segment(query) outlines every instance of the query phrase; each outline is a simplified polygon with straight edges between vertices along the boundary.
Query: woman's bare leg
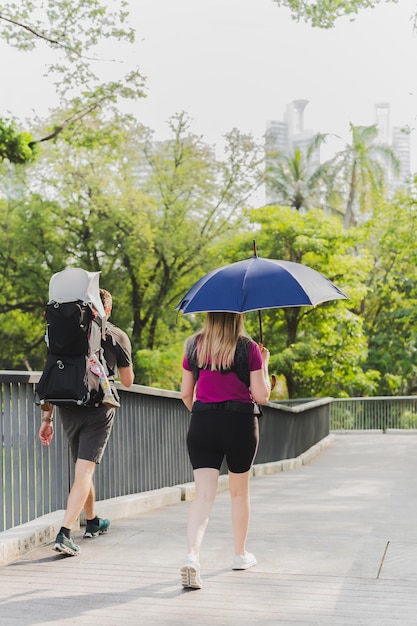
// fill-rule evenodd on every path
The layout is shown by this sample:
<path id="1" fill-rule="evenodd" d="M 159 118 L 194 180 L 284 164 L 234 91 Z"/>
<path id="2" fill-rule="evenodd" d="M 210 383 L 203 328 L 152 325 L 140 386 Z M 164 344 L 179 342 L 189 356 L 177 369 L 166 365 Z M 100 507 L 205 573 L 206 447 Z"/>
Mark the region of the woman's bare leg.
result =
<path id="1" fill-rule="evenodd" d="M 249 527 L 250 513 L 250 507 L 249 486 L 251 469 L 243 473 L 234 473 L 229 471 L 229 488 L 232 506 L 232 525 L 234 538 L 235 554 L 245 556 L 246 542 Z"/>
<path id="2" fill-rule="evenodd" d="M 195 497 L 189 510 L 187 528 L 188 553 L 194 555 L 198 558 L 201 545 L 209 519 L 210 512 L 216 496 L 217 491 L 219 470 L 211 468 L 202 468 L 194 470 L 195 488 Z"/>

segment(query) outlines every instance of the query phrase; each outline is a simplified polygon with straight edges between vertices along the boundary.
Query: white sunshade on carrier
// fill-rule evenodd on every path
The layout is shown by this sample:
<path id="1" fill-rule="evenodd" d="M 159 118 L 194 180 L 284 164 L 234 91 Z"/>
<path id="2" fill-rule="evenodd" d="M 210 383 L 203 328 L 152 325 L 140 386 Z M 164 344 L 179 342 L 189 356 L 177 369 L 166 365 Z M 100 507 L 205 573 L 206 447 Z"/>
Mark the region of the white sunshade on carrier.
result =
<path id="1" fill-rule="evenodd" d="M 51 278 L 49 284 L 49 300 L 53 300 L 61 303 L 76 300 L 81 300 L 87 303 L 91 303 L 101 317 L 105 318 L 105 311 L 100 297 L 99 288 L 99 282 L 100 272 L 90 272 L 80 268 L 68 268 L 60 272 L 54 274 Z"/>

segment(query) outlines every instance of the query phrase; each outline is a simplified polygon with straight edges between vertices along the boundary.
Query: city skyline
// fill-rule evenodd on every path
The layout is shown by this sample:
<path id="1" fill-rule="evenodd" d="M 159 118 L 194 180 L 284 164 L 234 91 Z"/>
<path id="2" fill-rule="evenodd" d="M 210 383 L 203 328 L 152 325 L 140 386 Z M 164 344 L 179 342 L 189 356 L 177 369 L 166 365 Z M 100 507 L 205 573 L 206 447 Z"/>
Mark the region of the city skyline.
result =
<path id="1" fill-rule="evenodd" d="M 305 111 L 310 103 L 308 99 L 297 99 L 287 103 L 282 119 L 266 120 L 266 145 L 269 141 L 270 147 L 288 156 L 298 147 L 303 151 L 307 149 L 316 134 L 326 134 L 322 128 L 306 130 L 304 120 Z M 399 164 L 399 170 L 397 174 L 391 169 L 388 173 L 388 182 L 395 187 L 407 181 L 411 174 L 410 151 L 410 131 L 405 125 L 392 125 L 391 120 L 391 106 L 389 102 L 376 102 L 374 106 L 374 119 L 368 126 L 376 125 L 378 132 L 376 143 L 391 147 L 397 156 Z M 317 153 L 317 160 L 322 163 L 327 157 L 323 159 L 318 148 Z"/>

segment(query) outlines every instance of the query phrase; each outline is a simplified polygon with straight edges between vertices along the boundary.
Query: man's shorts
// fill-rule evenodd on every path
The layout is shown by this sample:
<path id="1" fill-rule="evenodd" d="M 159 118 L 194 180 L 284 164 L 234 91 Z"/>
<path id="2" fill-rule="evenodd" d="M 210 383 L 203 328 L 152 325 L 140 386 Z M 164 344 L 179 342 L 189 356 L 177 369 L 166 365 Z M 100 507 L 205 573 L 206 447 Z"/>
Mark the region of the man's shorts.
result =
<path id="1" fill-rule="evenodd" d="M 87 407 L 59 408 L 59 415 L 67 438 L 71 449 L 73 460 L 81 459 L 94 462 L 99 464 L 103 455 L 106 445 L 111 433 L 115 413 L 115 409 L 104 405 L 96 407 Z"/>

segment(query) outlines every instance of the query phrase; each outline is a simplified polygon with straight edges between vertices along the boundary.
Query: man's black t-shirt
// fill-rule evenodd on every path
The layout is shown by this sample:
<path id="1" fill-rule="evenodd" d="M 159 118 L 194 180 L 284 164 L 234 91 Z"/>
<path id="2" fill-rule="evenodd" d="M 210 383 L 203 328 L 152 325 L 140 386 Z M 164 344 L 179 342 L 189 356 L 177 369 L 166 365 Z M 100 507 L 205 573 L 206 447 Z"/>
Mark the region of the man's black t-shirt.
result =
<path id="1" fill-rule="evenodd" d="M 117 369 L 120 367 L 128 367 L 132 365 L 131 348 L 131 343 L 126 333 L 112 323 L 107 322 L 106 327 L 106 338 L 102 340 L 102 345 L 104 352 L 104 357 L 106 361 L 109 374 L 108 376 L 111 381 L 117 376 Z"/>

